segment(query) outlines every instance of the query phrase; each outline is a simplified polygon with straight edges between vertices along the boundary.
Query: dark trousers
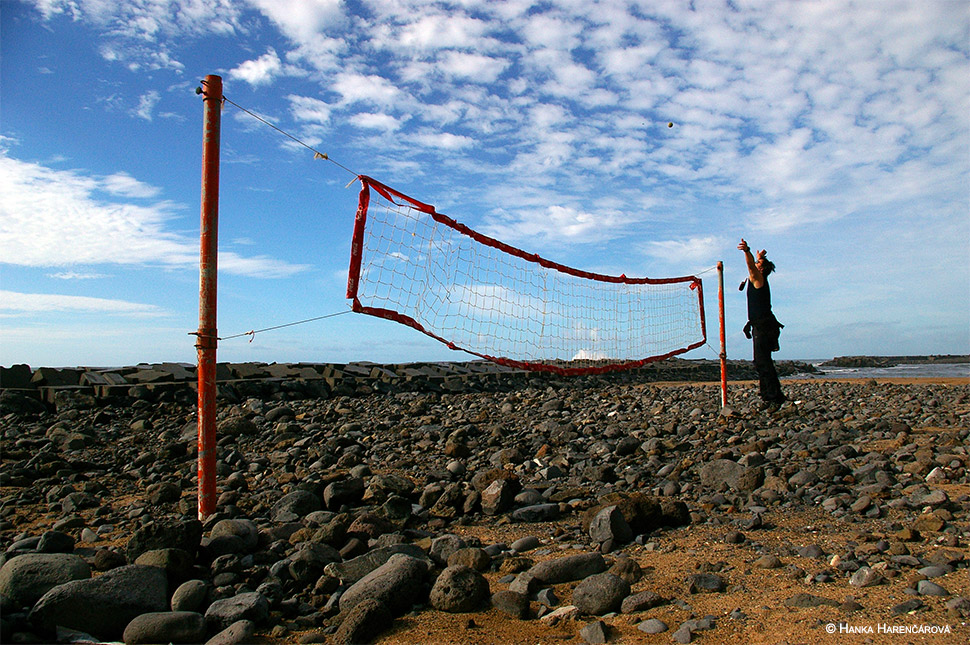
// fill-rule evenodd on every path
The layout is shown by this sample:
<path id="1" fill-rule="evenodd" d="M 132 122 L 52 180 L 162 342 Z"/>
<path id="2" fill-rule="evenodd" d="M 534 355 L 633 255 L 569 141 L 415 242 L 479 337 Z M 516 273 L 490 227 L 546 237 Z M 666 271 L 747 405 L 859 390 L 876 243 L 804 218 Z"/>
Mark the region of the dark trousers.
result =
<path id="1" fill-rule="evenodd" d="M 772 403 L 783 403 L 786 399 L 781 390 L 779 379 L 772 358 L 772 351 L 777 343 L 777 335 L 769 330 L 759 329 L 759 325 L 753 325 L 752 329 L 753 351 L 753 362 L 759 377 L 760 395 L 765 402 Z"/>

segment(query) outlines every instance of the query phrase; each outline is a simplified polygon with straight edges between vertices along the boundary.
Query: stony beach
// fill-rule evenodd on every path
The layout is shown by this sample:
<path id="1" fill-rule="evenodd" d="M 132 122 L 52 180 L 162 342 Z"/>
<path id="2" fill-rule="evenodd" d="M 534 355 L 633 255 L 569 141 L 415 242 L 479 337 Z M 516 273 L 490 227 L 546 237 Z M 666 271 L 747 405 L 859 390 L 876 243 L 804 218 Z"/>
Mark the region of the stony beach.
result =
<path id="1" fill-rule="evenodd" d="M 775 410 L 760 409 L 756 382 L 732 380 L 726 408 L 715 382 L 667 382 L 640 375 L 565 378 L 546 375 L 421 381 L 391 387 L 371 373 L 365 381 L 294 385 L 293 375 L 220 389 L 217 513 L 201 522 L 196 517 L 196 412 L 191 390 L 105 382 L 101 391 L 66 388 L 40 398 L 9 388 L 0 394 L 3 439 L 0 496 L 2 639 L 5 643 L 89 642 L 172 643 L 954 643 L 970 641 L 970 383 L 967 378 L 933 382 L 814 379 L 782 380 L 790 402 Z"/>

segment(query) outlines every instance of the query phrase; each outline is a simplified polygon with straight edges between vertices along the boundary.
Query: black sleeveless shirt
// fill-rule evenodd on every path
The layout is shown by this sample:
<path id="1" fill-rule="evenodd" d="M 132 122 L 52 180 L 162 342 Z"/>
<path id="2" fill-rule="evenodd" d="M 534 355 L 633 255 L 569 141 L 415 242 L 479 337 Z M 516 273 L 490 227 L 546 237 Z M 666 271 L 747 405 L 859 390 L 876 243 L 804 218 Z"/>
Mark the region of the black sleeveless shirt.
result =
<path id="1" fill-rule="evenodd" d="M 760 288 L 755 288 L 751 282 L 748 282 L 746 294 L 747 299 L 748 321 L 756 321 L 772 314 L 771 307 L 770 287 L 765 277 L 764 285 Z"/>

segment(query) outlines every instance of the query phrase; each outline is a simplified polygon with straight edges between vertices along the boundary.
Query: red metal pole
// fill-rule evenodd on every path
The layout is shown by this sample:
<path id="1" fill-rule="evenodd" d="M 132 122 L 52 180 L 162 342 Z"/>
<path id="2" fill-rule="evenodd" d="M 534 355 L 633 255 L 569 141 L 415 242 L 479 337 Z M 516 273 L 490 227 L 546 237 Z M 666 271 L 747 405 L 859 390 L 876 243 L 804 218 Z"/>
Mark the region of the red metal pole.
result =
<path id="1" fill-rule="evenodd" d="M 216 399 L 217 293 L 218 222 L 221 113 L 223 100 L 221 76 L 208 75 L 202 83 L 201 93 L 204 98 L 204 133 L 202 163 L 200 252 L 199 328 L 197 333 L 198 367 L 198 515 L 201 521 L 214 512 L 216 499 Z"/>
<path id="2" fill-rule="evenodd" d="M 727 357 L 726 350 L 725 320 L 724 299 L 724 287 L 723 262 L 719 261 L 717 264 L 718 280 L 719 327 L 720 335 L 720 343 L 721 347 L 720 356 L 721 384 L 721 401 L 722 407 L 727 406 L 727 370 L 726 361 Z"/>

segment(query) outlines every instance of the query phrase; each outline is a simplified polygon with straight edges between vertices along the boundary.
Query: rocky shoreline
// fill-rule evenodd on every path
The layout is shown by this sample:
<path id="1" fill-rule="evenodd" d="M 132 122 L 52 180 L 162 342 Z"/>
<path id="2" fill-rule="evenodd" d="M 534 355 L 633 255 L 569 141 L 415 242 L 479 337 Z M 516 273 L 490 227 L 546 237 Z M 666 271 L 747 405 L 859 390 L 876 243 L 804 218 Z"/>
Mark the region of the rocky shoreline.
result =
<path id="1" fill-rule="evenodd" d="M 661 384 L 663 373 L 574 378 L 481 372 L 400 375 L 384 381 L 372 365 L 364 376 L 234 378 L 220 384 L 217 513 L 203 521 L 196 519 L 196 425 L 191 386 L 151 387 L 124 374 L 127 383 L 6 388 L 0 396 L 3 442 L 0 481 L 2 642 L 265 643 L 609 642 L 628 638 L 643 642 L 820 641 L 828 623 L 923 625 L 935 628 L 926 642 L 961 642 L 969 637 L 970 384 L 785 381 L 791 402 L 776 410 L 760 410 L 756 385 L 732 385 L 730 405 L 722 409 L 716 384 Z"/>
<path id="2" fill-rule="evenodd" d="M 837 368 L 879 368 L 894 367 L 899 365 L 948 364 L 970 364 L 970 355 L 925 355 L 921 356 L 852 356 L 836 357 L 820 364 L 820 367 Z"/>

